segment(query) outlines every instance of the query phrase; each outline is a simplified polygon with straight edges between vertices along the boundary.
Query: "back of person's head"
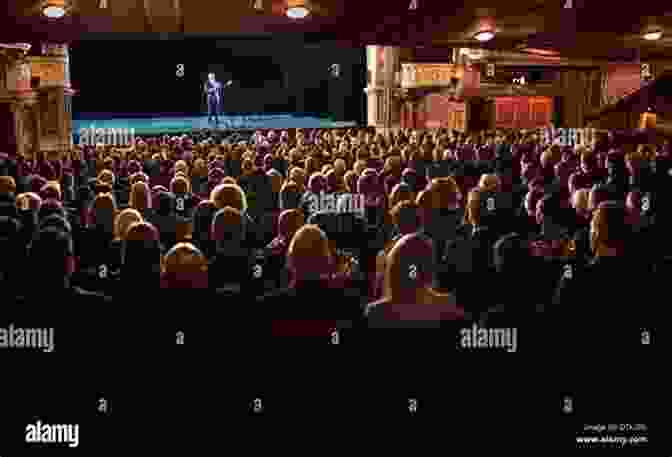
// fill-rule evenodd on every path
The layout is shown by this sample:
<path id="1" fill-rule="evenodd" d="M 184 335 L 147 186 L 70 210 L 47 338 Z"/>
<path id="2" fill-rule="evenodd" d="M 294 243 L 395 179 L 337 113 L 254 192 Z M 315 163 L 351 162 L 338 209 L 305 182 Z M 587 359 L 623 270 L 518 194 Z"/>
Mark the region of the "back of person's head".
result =
<path id="1" fill-rule="evenodd" d="M 113 172 L 109 169 L 106 168 L 99 173 L 97 177 L 98 181 L 104 182 L 112 187 L 114 187 L 115 181 L 115 176 Z"/>
<path id="2" fill-rule="evenodd" d="M 433 262 L 433 245 L 429 238 L 417 233 L 411 233 L 401 237 L 387 255 L 384 282 L 384 296 L 393 299 L 408 299 L 412 300 L 431 285 L 435 270 Z"/>
<path id="3" fill-rule="evenodd" d="M 185 173 L 185 175 L 189 176 L 189 168 L 187 164 L 184 160 L 178 160 L 175 164 L 174 168 L 175 172 L 176 173 L 181 172 Z"/>
<path id="4" fill-rule="evenodd" d="M 60 201 L 55 199 L 45 199 L 42 203 L 38 213 L 40 220 L 51 215 L 57 215 L 63 218 L 67 218 L 67 213 Z"/>
<path id="5" fill-rule="evenodd" d="M 332 272 L 332 268 L 333 260 L 327 236 L 324 231 L 314 224 L 309 224 L 303 226 L 296 231 L 289 245 L 287 253 L 287 266 L 297 279 L 317 279 Z"/>
<path id="6" fill-rule="evenodd" d="M 210 229 L 213 216 L 217 210 L 217 208 L 213 202 L 209 200 L 205 200 L 200 202 L 196 208 L 194 215 L 194 227 L 193 229 L 194 235 L 203 240 L 209 238 Z"/>
<path id="7" fill-rule="evenodd" d="M 481 222 L 481 194 L 479 190 L 475 189 L 469 192 L 466 205 L 464 217 L 464 222 L 473 226 L 479 226 Z"/>
<path id="8" fill-rule="evenodd" d="M 353 168 L 354 173 L 358 176 L 358 177 L 362 175 L 363 172 L 366 168 L 366 162 L 363 160 L 357 160 L 354 165 Z"/>
<path id="9" fill-rule="evenodd" d="M 132 174 L 129 179 L 129 183 L 131 187 L 135 185 L 138 182 L 143 182 L 148 184 L 149 182 L 149 178 L 145 173 L 141 172 L 137 172 L 137 173 Z"/>
<path id="10" fill-rule="evenodd" d="M 236 243 L 240 244 L 244 238 L 244 218 L 241 212 L 234 208 L 228 206 L 218 210 L 214 215 L 211 223 L 210 240 L 221 242 Z"/>
<path id="11" fill-rule="evenodd" d="M 589 209 L 592 211 L 596 210 L 602 202 L 609 200 L 609 190 L 606 186 L 602 185 L 596 185 L 589 191 Z"/>
<path id="12" fill-rule="evenodd" d="M 171 180 L 170 185 L 170 191 L 174 194 L 186 194 L 190 192 L 190 183 L 185 177 L 181 176 L 177 176 Z"/>
<path id="13" fill-rule="evenodd" d="M 111 193 L 104 193 L 96 196 L 92 206 L 94 219 L 95 217 L 96 226 L 113 235 L 114 227 L 114 222 L 117 212 L 117 206 L 114 197 Z"/>
<path id="14" fill-rule="evenodd" d="M 130 197 L 129 206 L 137 210 L 142 213 L 149 209 L 152 207 L 151 200 L 151 192 L 149 187 L 147 183 L 140 181 L 132 185 Z"/>
<path id="15" fill-rule="evenodd" d="M 284 210 L 285 209 L 296 209 L 300 207 L 301 197 L 298 185 L 293 181 L 287 181 L 282 187 L 280 193 L 280 208 Z"/>
<path id="16" fill-rule="evenodd" d="M 309 192 L 317 194 L 324 191 L 326 187 L 326 183 L 323 175 L 319 172 L 315 172 L 310 176 L 307 187 Z"/>
<path id="17" fill-rule="evenodd" d="M 453 177 L 433 178 L 428 187 L 431 198 L 431 205 L 433 209 L 446 209 L 453 208 L 460 202 L 461 194 L 458 184 Z"/>
<path id="18" fill-rule="evenodd" d="M 613 248 L 621 250 L 626 246 L 629 237 L 631 233 L 626 213 L 625 207 L 621 202 L 611 201 L 606 201 L 599 204 L 594 213 L 591 223 L 591 246 L 593 251 L 598 255 L 602 254 L 602 248 Z"/>
<path id="19" fill-rule="evenodd" d="M 348 170 L 344 175 L 344 182 L 346 191 L 350 193 L 355 193 L 357 189 L 356 188 L 358 178 L 356 173 L 352 170 Z"/>
<path id="20" fill-rule="evenodd" d="M 400 233 L 403 235 L 416 232 L 420 229 L 422 222 L 421 216 L 417 205 L 413 202 L 406 200 L 400 202 L 392 209 L 391 214 L 393 224 L 398 228 Z"/>
<path id="21" fill-rule="evenodd" d="M 136 210 L 132 208 L 126 208 L 119 213 L 115 219 L 115 226 L 114 224 L 115 232 L 115 238 L 120 240 L 125 239 L 126 234 L 128 230 L 131 225 L 137 222 L 142 222 L 143 218 L 141 214 Z"/>
<path id="22" fill-rule="evenodd" d="M 528 266 L 530 262 L 530 252 L 528 244 L 518 233 L 510 233 L 500 238 L 494 245 L 494 264 L 497 272 L 505 274 L 518 274 L 522 268 Z"/>
<path id="23" fill-rule="evenodd" d="M 19 194 L 16 198 L 16 207 L 20 210 L 25 211 L 29 210 L 33 211 L 37 213 L 41 207 L 42 203 L 42 200 L 37 193 L 30 192 Z"/>
<path id="24" fill-rule="evenodd" d="M 197 158 L 194 162 L 194 164 L 191 172 L 191 176 L 193 177 L 206 178 L 208 173 L 207 164 L 205 160 L 201 158 Z"/>
<path id="25" fill-rule="evenodd" d="M 337 175 L 343 177 L 346 172 L 346 161 L 341 158 L 339 158 L 334 161 L 334 171 L 335 171 Z"/>
<path id="26" fill-rule="evenodd" d="M 497 192 L 500 187 L 500 180 L 498 176 L 494 174 L 483 174 L 480 179 L 478 186 L 480 190 L 487 192 Z"/>
<path id="27" fill-rule="evenodd" d="M 553 222 L 560 223 L 561 205 L 561 201 L 559 195 L 556 193 L 550 193 L 545 195 L 537 202 L 536 213 L 536 219 L 538 224 L 541 225 L 548 222 Z"/>
<path id="28" fill-rule="evenodd" d="M 589 191 L 586 189 L 577 189 L 574 193 L 572 197 L 572 207 L 576 210 L 589 211 Z"/>
<path id="29" fill-rule="evenodd" d="M 641 191 L 632 191 L 627 194 L 626 200 L 626 208 L 628 212 L 638 214 L 642 212 L 643 207 L 642 202 L 643 204 L 643 196 Z"/>
<path id="30" fill-rule="evenodd" d="M 15 194 L 17 189 L 16 182 L 12 176 L 0 176 L 0 194 Z"/>
<path id="31" fill-rule="evenodd" d="M 159 232 L 152 224 L 142 221 L 138 221 L 129 225 L 123 241 L 122 260 L 122 274 L 128 279 L 132 279 L 137 275 L 141 275 L 144 277 L 148 275 L 158 275 L 161 271 L 161 248 Z M 125 274 L 129 273 L 130 277 Z"/>
<path id="32" fill-rule="evenodd" d="M 272 168 L 267 171 L 266 175 L 268 176 L 271 185 L 271 189 L 274 194 L 279 194 L 282 188 L 283 182 L 283 178 L 280 172 Z"/>
<path id="33" fill-rule="evenodd" d="M 291 240 L 294 235 L 305 223 L 305 217 L 302 211 L 294 209 L 283 210 L 278 219 L 278 235 L 283 237 L 287 240 Z"/>
<path id="34" fill-rule="evenodd" d="M 54 227 L 67 233 L 72 234 L 72 227 L 70 223 L 66 219 L 63 215 L 55 213 L 40 219 L 39 228 Z"/>
<path id="35" fill-rule="evenodd" d="M 173 193 L 169 192 L 161 191 L 157 197 L 157 201 L 156 214 L 160 216 L 172 216 L 175 214 L 176 206 L 176 198 Z"/>
<path id="36" fill-rule="evenodd" d="M 405 183 L 397 183 L 392 189 L 389 196 L 389 205 L 392 209 L 399 203 L 405 201 L 410 201 L 414 199 L 414 196 L 409 186 Z"/>
<path id="37" fill-rule="evenodd" d="M 53 226 L 49 226 L 38 231 L 34 236 L 29 247 L 29 261 L 31 274 L 34 274 L 36 279 L 43 280 L 63 280 L 70 276 L 74 270 L 73 260 L 74 252 L 73 240 L 70 234 Z"/>
<path id="38" fill-rule="evenodd" d="M 164 257 L 163 261 L 164 277 L 168 288 L 188 289 L 195 288 L 207 288 L 207 277 L 208 263 L 206 258 L 200 250 L 192 244 L 183 242 L 178 243 L 169 250 Z"/>
<path id="39" fill-rule="evenodd" d="M 61 201 L 62 199 L 62 193 L 60 184 L 56 181 L 50 181 L 40 189 L 40 195 L 43 200 L 50 199 Z"/>
<path id="40" fill-rule="evenodd" d="M 220 184 L 211 192 L 210 199 L 219 210 L 227 206 L 231 206 L 241 212 L 246 212 L 248 207 L 245 193 L 238 185 L 230 184 Z"/>
<path id="41" fill-rule="evenodd" d="M 7 281 L 13 279 L 11 275 L 17 273 L 22 261 L 25 256 L 25 252 L 21 255 L 20 249 L 25 248 L 25 244 L 20 241 L 22 225 L 18 219 L 6 216 L 0 216 L 0 250 L 3 254 L 0 258 L 0 282 Z"/>

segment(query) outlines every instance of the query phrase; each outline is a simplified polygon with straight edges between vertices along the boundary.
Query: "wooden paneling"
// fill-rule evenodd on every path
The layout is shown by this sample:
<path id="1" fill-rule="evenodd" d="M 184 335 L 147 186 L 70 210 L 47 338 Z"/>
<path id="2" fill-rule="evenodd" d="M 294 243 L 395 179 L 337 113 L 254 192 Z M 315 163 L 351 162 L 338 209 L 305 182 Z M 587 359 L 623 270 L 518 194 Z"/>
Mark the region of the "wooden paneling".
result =
<path id="1" fill-rule="evenodd" d="M 448 96 L 441 94 L 430 94 L 425 100 L 427 109 L 425 121 L 423 125 L 428 128 L 446 127 L 451 129 L 462 130 L 466 129 L 466 103 L 451 101 Z"/>
<path id="2" fill-rule="evenodd" d="M 525 97 L 497 97 L 495 100 L 495 108 L 496 112 L 495 121 L 496 128 L 530 128 L 541 127 L 550 124 L 553 110 L 553 100 L 549 97 Z"/>

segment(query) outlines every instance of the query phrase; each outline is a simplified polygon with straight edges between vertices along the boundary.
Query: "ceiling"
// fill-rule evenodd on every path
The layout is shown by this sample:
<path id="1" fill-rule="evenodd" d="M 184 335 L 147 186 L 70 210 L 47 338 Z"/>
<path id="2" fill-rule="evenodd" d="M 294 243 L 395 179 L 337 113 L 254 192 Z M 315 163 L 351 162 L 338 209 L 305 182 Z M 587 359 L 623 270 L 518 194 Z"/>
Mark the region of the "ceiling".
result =
<path id="1" fill-rule="evenodd" d="M 307 39 L 338 40 L 345 46 L 361 46 L 367 44 L 448 47 L 484 47 L 489 49 L 512 50 L 524 43 L 533 48 L 555 49 L 567 58 L 625 60 L 672 58 L 672 3 L 644 2 L 629 5 L 605 0 L 573 0 L 573 9 L 563 8 L 565 0 L 481 0 L 478 8 L 463 0 L 418 0 L 418 10 L 409 11 L 410 0 L 312 0 L 317 14 L 302 20 L 291 20 L 282 15 L 282 0 L 263 0 L 264 12 L 253 9 L 254 0 L 107 0 L 107 9 L 98 8 L 100 0 L 73 0 L 74 8 L 71 14 L 59 20 L 48 19 L 40 16 L 40 2 L 36 0 L 13 0 L 0 7 L 0 42 L 53 40 L 58 42 L 100 38 L 104 33 L 126 33 L 199 34 L 217 36 L 255 36 L 273 34 L 287 35 L 304 34 Z M 471 37 L 479 28 L 480 23 L 497 29 L 497 37 L 484 45 Z M 668 32 L 660 41 L 648 42 L 641 39 L 641 33 L 651 25 Z"/>

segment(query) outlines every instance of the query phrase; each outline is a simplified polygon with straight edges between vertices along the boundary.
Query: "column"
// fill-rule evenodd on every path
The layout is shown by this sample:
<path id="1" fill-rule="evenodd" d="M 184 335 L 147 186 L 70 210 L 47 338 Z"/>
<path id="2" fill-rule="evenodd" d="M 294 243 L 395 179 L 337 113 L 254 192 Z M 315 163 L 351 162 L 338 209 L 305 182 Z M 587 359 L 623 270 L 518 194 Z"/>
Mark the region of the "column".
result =
<path id="1" fill-rule="evenodd" d="M 374 126 L 381 129 L 392 128 L 398 128 L 401 120 L 400 116 L 401 104 L 392 94 L 393 89 L 398 88 L 396 75 L 401 70 L 399 61 L 400 49 L 396 47 L 372 46 L 367 46 L 367 67 L 369 78 L 367 86 L 364 90 L 367 95 L 367 122 L 369 126 Z"/>
<path id="2" fill-rule="evenodd" d="M 41 76 L 40 85 L 38 89 L 40 101 L 39 108 L 41 121 L 37 124 L 42 124 L 38 131 L 41 147 L 44 151 L 63 150 L 72 147 L 72 96 L 74 92 L 71 88 L 69 65 L 69 44 L 57 43 L 42 43 L 42 56 L 29 58 L 34 67 L 44 72 L 35 76 Z"/>

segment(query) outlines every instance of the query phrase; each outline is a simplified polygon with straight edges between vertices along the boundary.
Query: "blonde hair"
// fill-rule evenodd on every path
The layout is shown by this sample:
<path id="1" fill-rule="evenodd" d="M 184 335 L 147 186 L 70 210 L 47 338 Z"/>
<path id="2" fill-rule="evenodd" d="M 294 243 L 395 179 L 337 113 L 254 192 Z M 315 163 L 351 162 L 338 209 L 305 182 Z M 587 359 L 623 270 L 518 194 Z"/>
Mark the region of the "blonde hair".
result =
<path id="1" fill-rule="evenodd" d="M 494 192 L 498 190 L 500 183 L 499 177 L 494 174 L 483 174 L 480 179 L 478 186 L 480 190 L 485 191 Z"/>
<path id="2" fill-rule="evenodd" d="M 173 246 L 163 258 L 163 265 L 164 272 L 170 275 L 179 275 L 185 273 L 199 273 L 207 271 L 207 260 L 200 250 L 190 243 L 186 242 L 181 242 Z"/>
<path id="3" fill-rule="evenodd" d="M 577 189 L 574 193 L 571 200 L 572 206 L 573 208 L 578 209 L 588 210 L 589 206 L 589 191 L 586 189 Z"/>
<path id="4" fill-rule="evenodd" d="M 16 191 L 16 183 L 13 177 L 9 176 L 0 176 L 0 193 L 15 193 Z"/>
<path id="5" fill-rule="evenodd" d="M 48 181 L 40 190 L 40 194 L 45 196 L 45 198 L 54 198 L 58 200 L 62 200 L 62 195 L 60 183 L 57 181 Z"/>
<path id="6" fill-rule="evenodd" d="M 135 209 L 131 208 L 127 208 L 123 210 L 116 216 L 114 226 L 114 234 L 116 239 L 125 239 L 129 229 L 134 223 L 143 222 L 143 218 L 141 214 Z"/>
<path id="7" fill-rule="evenodd" d="M 108 169 L 103 169 L 98 175 L 97 180 L 105 183 L 108 184 L 113 187 L 115 182 L 115 177 L 113 172 Z"/>
<path id="8" fill-rule="evenodd" d="M 146 182 L 137 182 L 131 186 L 130 203 L 130 207 L 142 212 L 150 208 L 151 208 L 151 192 Z"/>
<path id="9" fill-rule="evenodd" d="M 16 207 L 23 210 L 28 210 L 28 209 L 36 211 L 40 209 L 42 204 L 42 200 L 40 196 L 33 192 L 20 193 L 16 198 Z"/>
<path id="10" fill-rule="evenodd" d="M 303 226 L 296 231 L 289 245 L 287 253 L 287 261 L 290 268 L 301 273 L 314 272 L 320 274 L 324 274 L 329 272 L 327 269 L 320 271 L 318 258 L 326 259 L 330 259 L 332 255 L 327 236 L 317 225 L 310 224 Z"/>
<path id="11" fill-rule="evenodd" d="M 189 193 L 191 190 L 190 182 L 183 176 L 178 175 L 172 179 L 170 183 L 170 190 L 172 193 L 181 194 Z"/>
<path id="12" fill-rule="evenodd" d="M 469 192 L 464 218 L 466 223 L 476 226 L 480 224 L 480 192 L 477 190 L 473 190 Z"/>
<path id="13" fill-rule="evenodd" d="M 213 201 L 218 210 L 228 206 L 230 206 L 244 213 L 247 211 L 248 207 L 246 196 L 241 187 L 236 184 L 225 183 L 227 184 L 220 184 L 213 189 L 210 195 L 210 200 Z"/>

